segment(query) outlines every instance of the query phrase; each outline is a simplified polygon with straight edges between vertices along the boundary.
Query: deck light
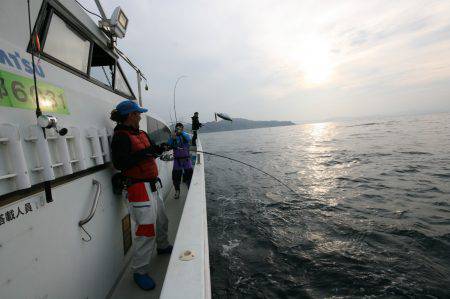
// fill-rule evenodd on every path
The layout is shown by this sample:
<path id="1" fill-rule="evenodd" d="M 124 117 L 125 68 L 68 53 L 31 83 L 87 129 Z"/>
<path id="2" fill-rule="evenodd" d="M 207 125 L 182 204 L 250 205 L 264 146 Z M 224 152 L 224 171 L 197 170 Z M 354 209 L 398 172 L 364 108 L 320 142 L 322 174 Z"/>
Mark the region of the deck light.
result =
<path id="1" fill-rule="evenodd" d="M 112 35 L 113 37 L 122 38 L 124 37 L 128 26 L 128 18 L 123 11 L 119 5 L 115 10 L 114 10 L 110 19 L 105 18 L 104 16 L 99 22 L 99 27 L 104 31 Z"/>
<path id="2" fill-rule="evenodd" d="M 119 5 L 118 7 L 116 7 L 109 21 L 110 29 L 113 34 L 117 37 L 122 39 L 125 35 L 127 29 L 128 23 L 128 19 L 127 17 Z"/>

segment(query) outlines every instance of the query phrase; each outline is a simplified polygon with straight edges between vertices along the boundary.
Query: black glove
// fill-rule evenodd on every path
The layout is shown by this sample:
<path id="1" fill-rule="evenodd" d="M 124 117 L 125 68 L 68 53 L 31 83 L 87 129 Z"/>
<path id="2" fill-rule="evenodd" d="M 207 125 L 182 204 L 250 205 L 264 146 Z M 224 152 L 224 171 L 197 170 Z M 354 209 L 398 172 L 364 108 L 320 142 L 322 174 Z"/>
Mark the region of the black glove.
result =
<path id="1" fill-rule="evenodd" d="M 158 156 L 153 147 L 147 147 L 133 154 L 133 156 L 137 157 L 142 158 L 150 156 L 156 157 Z"/>
<path id="2" fill-rule="evenodd" d="M 150 147 L 148 151 L 148 155 L 153 156 L 155 158 L 159 157 L 162 153 L 163 152 L 162 148 L 158 147 L 152 147 L 154 146 Z"/>
<path id="3" fill-rule="evenodd" d="M 155 153 L 155 149 L 151 146 L 149 147 L 144 149 L 145 154 L 148 155 L 154 155 Z"/>

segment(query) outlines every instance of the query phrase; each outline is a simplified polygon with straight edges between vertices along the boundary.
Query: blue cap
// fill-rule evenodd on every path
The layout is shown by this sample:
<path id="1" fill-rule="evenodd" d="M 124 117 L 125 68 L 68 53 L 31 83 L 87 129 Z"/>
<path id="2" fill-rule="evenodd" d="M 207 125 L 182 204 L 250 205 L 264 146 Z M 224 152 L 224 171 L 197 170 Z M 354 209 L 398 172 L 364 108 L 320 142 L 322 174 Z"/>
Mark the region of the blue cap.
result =
<path id="1" fill-rule="evenodd" d="M 135 101 L 127 100 L 125 100 L 121 102 L 116 106 L 116 110 L 122 115 L 126 115 L 132 112 L 136 112 L 143 113 L 148 111 L 148 109 L 143 108 L 138 105 Z"/>

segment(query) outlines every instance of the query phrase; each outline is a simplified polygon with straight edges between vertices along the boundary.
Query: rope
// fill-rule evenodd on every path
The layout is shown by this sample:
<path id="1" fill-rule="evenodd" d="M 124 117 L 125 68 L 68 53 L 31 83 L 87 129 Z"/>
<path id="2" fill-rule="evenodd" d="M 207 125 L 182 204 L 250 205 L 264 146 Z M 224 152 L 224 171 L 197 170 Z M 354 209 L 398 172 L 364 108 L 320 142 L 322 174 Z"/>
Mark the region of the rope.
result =
<path id="1" fill-rule="evenodd" d="M 101 66 L 102 69 L 108 83 L 112 88 L 113 86 L 113 85 L 109 79 L 109 78 L 105 69 L 104 66 Z"/>
<path id="2" fill-rule="evenodd" d="M 89 10 L 82 5 L 79 1 L 75 0 L 76 3 L 83 9 L 87 12 L 91 14 L 100 18 L 100 19 L 104 19 L 101 16 Z"/>

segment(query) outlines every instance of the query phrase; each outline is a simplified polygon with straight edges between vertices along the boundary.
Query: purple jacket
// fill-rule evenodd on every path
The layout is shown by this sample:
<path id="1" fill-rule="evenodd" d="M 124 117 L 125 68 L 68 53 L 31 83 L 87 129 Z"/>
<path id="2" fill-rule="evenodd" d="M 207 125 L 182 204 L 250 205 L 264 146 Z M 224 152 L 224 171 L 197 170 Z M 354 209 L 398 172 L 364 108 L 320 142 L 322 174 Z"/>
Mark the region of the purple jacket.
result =
<path id="1" fill-rule="evenodd" d="M 173 147 L 174 159 L 173 170 L 185 169 L 192 169 L 192 165 L 190 156 L 189 151 L 189 143 L 191 139 L 190 135 L 183 131 L 181 135 L 178 135 L 174 140 L 171 136 L 167 143 Z"/>

